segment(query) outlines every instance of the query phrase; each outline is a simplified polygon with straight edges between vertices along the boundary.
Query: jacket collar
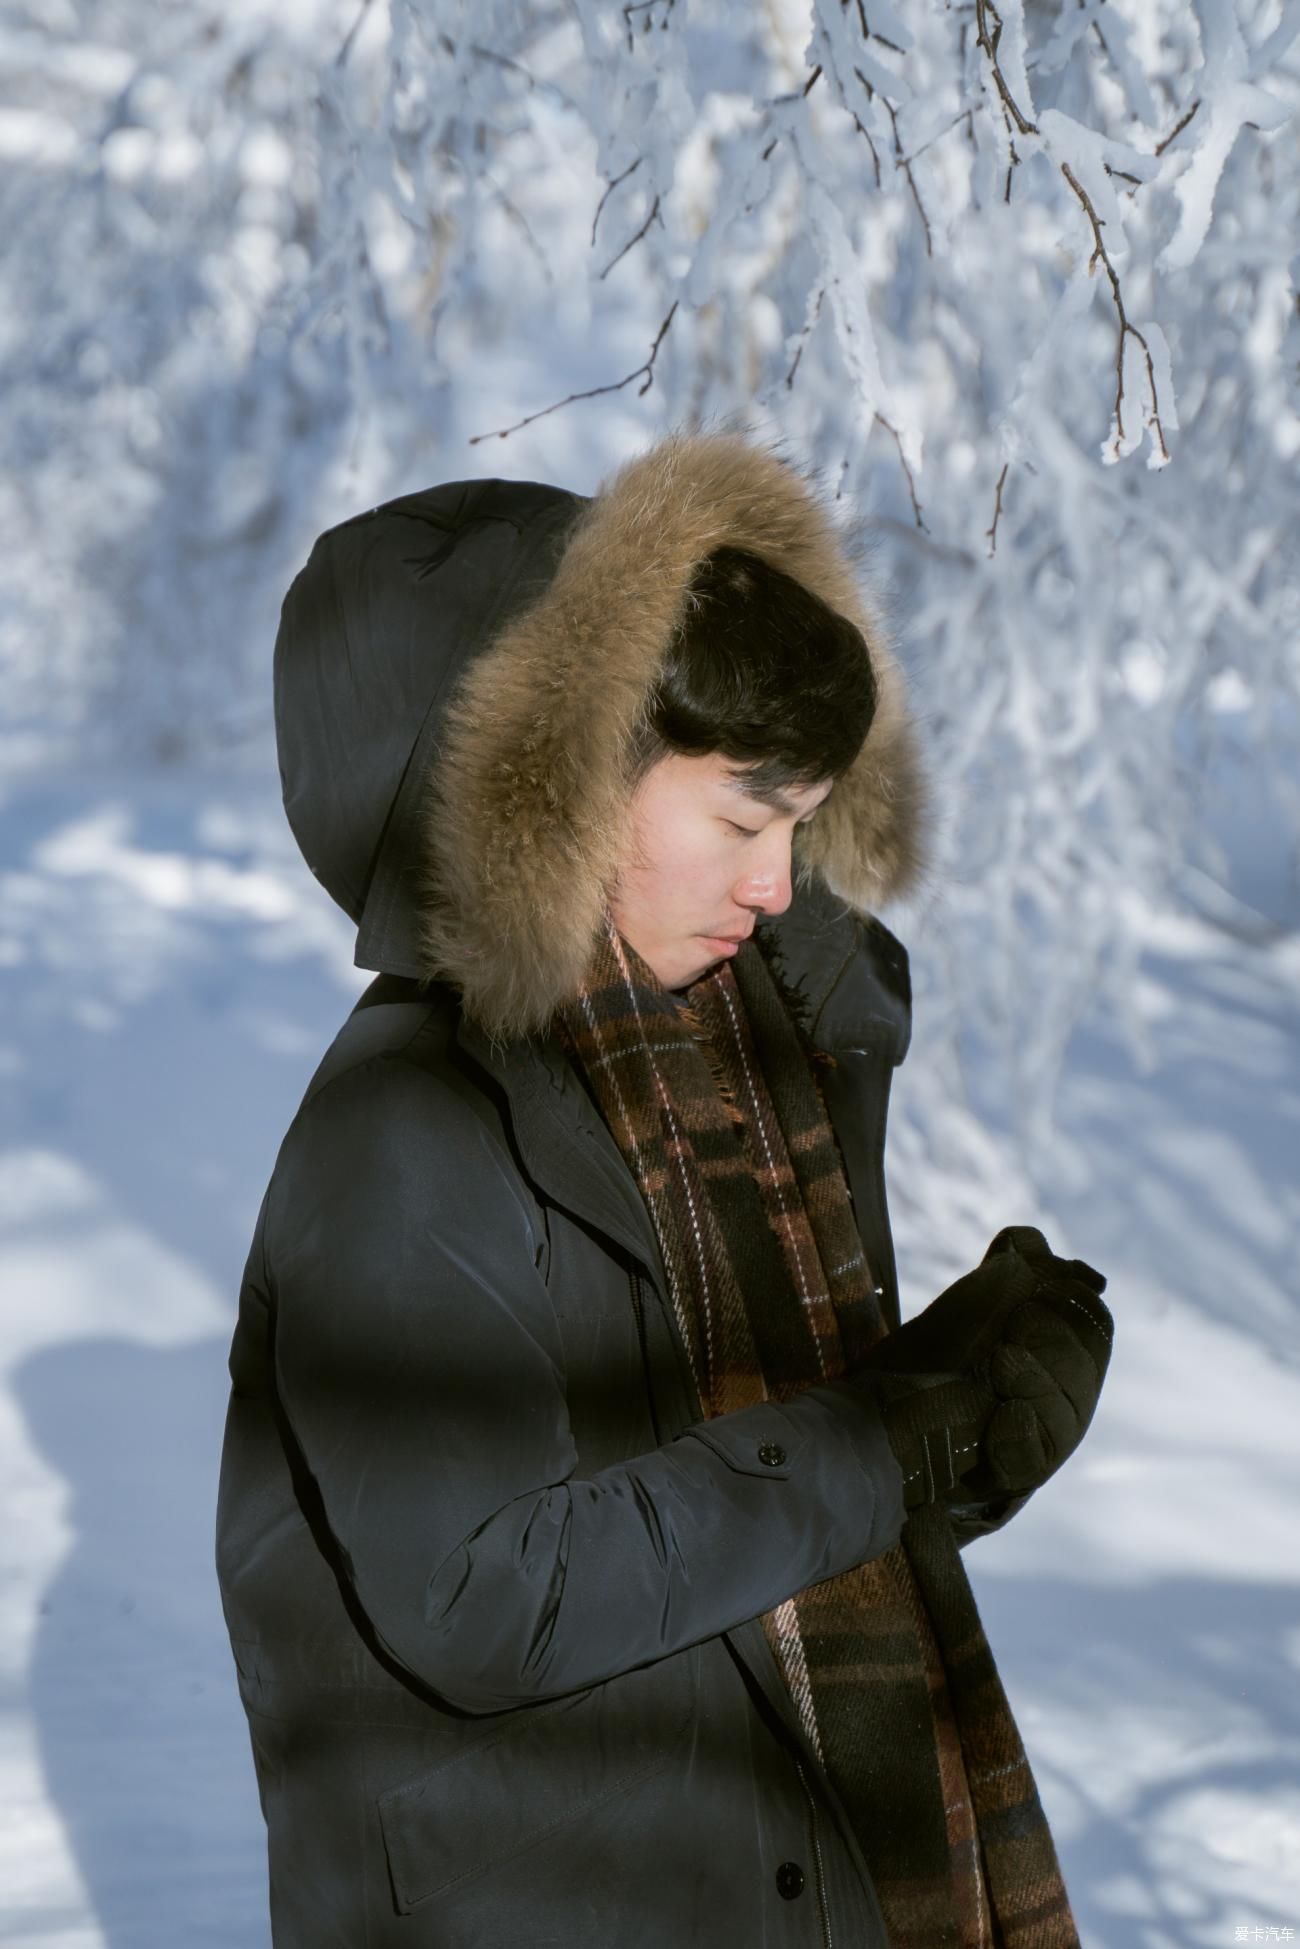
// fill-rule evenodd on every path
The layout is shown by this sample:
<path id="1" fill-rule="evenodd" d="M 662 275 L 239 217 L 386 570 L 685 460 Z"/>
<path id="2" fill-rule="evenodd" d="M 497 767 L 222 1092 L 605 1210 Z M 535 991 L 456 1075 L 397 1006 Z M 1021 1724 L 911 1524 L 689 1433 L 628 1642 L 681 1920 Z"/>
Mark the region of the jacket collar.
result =
<path id="1" fill-rule="evenodd" d="M 649 1268 L 663 1294 L 669 1287 L 651 1217 L 614 1137 L 590 1099 L 558 1038 L 549 1031 L 537 1037 L 494 1041 L 476 1018 L 458 1009 L 454 1035 L 458 1047 L 494 1078 L 509 1098 L 514 1132 L 527 1171 L 551 1198 L 610 1236 Z M 906 953 L 880 922 L 867 923 L 812 878 L 802 883 L 785 914 L 761 925 L 777 949 L 783 982 L 805 1001 L 805 1026 L 814 1047 L 834 1054 L 875 1050 L 895 1065 L 905 1053 L 911 1024 Z"/>

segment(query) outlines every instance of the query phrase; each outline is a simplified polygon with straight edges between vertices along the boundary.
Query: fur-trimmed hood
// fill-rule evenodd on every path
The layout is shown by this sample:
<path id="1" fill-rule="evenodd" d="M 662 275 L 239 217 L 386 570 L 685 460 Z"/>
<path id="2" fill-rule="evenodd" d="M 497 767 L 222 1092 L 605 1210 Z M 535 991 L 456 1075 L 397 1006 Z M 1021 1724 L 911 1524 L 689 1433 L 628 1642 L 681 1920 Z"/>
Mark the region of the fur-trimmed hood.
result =
<path id="1" fill-rule="evenodd" d="M 629 739 L 675 627 L 695 565 L 722 544 L 751 550 L 802 582 L 859 627 L 872 655 L 879 702 L 860 755 L 815 820 L 795 833 L 796 890 L 815 881 L 862 915 L 913 886 L 925 861 L 925 790 L 902 678 L 881 617 L 819 495 L 785 459 L 737 434 L 675 435 L 622 466 L 590 500 L 537 482 L 462 481 L 387 503 L 323 534 L 285 599 L 275 656 L 276 724 L 286 811 L 311 870 L 359 925 L 356 965 L 456 985 L 465 1015 L 493 1038 L 539 1033 L 584 977 L 627 833 Z"/>

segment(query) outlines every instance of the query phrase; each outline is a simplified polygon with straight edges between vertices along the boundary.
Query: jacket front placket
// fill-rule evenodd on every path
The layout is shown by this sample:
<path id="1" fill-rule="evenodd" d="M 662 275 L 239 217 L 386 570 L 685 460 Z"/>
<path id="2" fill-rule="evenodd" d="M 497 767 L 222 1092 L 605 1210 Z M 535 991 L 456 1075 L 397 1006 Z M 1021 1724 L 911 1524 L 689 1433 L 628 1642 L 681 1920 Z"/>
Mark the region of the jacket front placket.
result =
<path id="1" fill-rule="evenodd" d="M 656 1306 L 659 1328 L 675 1349 L 668 1394 L 653 1403 L 657 1427 L 669 1441 L 705 1417 L 669 1298 L 666 1270 L 650 1214 L 611 1132 L 597 1113 L 555 1037 L 540 1044 L 518 1042 L 495 1048 L 477 1027 L 461 1015 L 455 1032 L 458 1045 L 493 1076 L 509 1098 L 513 1131 L 525 1169 L 548 1199 L 608 1237 L 640 1264 L 632 1276 L 635 1294 L 648 1292 Z M 738 1662 L 747 1670 L 795 1746 L 803 1771 L 810 1771 L 833 1815 L 866 1890 L 872 1890 L 871 1874 L 853 1833 L 851 1822 L 802 1724 L 761 1622 L 755 1618 L 723 1634 Z M 867 1185 L 873 1162 L 851 1145 L 842 1151 L 861 1236 L 862 1188 Z M 835 1128 L 834 1089 L 826 1093 L 828 1114 Z M 871 1264 L 872 1241 L 862 1240 Z M 866 1899 L 875 1907 L 874 1890 Z"/>

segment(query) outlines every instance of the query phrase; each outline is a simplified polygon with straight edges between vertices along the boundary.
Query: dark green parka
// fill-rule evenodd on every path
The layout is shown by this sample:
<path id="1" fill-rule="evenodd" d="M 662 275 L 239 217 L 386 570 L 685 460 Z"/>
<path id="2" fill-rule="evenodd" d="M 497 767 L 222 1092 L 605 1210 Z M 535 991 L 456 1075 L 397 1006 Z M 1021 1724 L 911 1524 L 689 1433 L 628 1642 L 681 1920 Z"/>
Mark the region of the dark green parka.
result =
<path id="1" fill-rule="evenodd" d="M 834 824 L 812 822 L 791 907 L 761 925 L 815 1043 L 838 1059 L 821 1078 L 867 1258 L 899 1318 L 882 1166 L 889 1081 L 909 1042 L 907 953 L 870 910 L 916 870 L 922 797 L 898 672 L 823 514 L 801 479 L 774 457 L 731 437 L 674 438 L 629 466 L 591 501 L 532 482 L 459 482 L 385 504 L 323 534 L 286 597 L 275 655 L 275 706 L 286 811 L 310 868 L 359 926 L 356 963 L 378 973 L 325 1054 L 281 1145 L 257 1221 L 241 1292 L 218 1507 L 217 1567 L 267 1826 L 275 1949 L 849 1949 L 886 1949 L 867 1867 L 798 1721 L 757 1616 L 795 1591 L 890 1548 L 902 1524 L 900 1475 L 868 1397 L 841 1384 L 702 1422 L 649 1213 L 614 1141 L 545 1022 L 568 982 L 581 975 L 619 835 L 619 755 L 695 560 L 725 541 L 764 553 L 858 620 L 872 648 L 882 702 L 860 766 L 836 787 Z M 964 1512 L 961 1540 L 1000 1525 L 1012 1505 Z"/>

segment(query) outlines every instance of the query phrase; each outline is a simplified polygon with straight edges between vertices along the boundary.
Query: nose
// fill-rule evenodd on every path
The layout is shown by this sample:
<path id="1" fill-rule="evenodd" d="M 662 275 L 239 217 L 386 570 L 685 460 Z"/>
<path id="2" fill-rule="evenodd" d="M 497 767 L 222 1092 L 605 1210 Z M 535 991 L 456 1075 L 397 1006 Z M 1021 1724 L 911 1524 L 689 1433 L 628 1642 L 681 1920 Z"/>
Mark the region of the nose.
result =
<path id="1" fill-rule="evenodd" d="M 761 867 L 752 867 L 735 889 L 735 896 L 739 905 L 761 915 L 774 916 L 785 912 L 792 900 L 792 864 L 791 843 L 788 837 L 778 839 Z"/>

